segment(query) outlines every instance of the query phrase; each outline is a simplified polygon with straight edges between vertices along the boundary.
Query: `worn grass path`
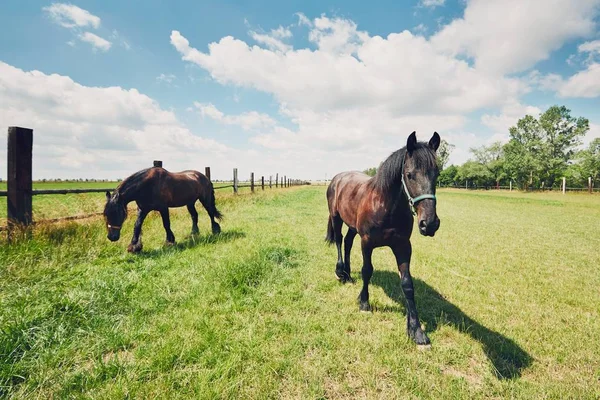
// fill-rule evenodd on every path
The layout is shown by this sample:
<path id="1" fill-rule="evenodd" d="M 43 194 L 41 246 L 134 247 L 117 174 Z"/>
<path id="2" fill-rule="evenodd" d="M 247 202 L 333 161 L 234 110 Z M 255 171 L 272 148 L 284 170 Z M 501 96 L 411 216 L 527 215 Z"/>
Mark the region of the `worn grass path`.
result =
<path id="1" fill-rule="evenodd" d="M 32 398 L 416 398 L 600 398 L 600 196 L 440 191 L 438 211 L 443 224 L 435 238 L 414 237 L 412 271 L 415 279 L 417 307 L 432 344 L 431 351 L 420 351 L 406 337 L 403 298 L 391 252 L 387 249 L 375 250 L 371 296 L 374 313 L 359 313 L 356 299 L 361 285 L 341 285 L 334 279 L 335 249 L 323 243 L 327 215 L 324 187 L 299 187 L 238 196 L 218 194 L 218 205 L 226 215 L 221 236 L 210 236 L 208 218 L 200 212 L 201 236 L 189 238 L 190 220 L 184 209 L 171 213 L 178 246 L 163 248 L 164 234 L 159 216 L 152 213 L 144 225 L 144 252 L 133 256 L 124 252 L 132 230 L 133 216 L 126 222 L 121 242 L 108 243 L 101 219 L 36 228 L 34 239 L 10 246 L 0 242 L 0 397 Z M 355 240 L 353 276 L 360 280 L 360 246 Z"/>

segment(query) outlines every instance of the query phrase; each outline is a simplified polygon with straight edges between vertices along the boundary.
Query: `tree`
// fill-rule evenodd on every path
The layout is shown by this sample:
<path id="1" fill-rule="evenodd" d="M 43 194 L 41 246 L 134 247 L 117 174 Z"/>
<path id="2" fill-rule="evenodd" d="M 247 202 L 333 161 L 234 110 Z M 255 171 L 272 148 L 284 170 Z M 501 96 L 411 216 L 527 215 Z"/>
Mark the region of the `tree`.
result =
<path id="1" fill-rule="evenodd" d="M 372 167 L 363 171 L 363 173 L 364 173 L 372 177 L 376 175 L 377 169 L 378 168 Z"/>
<path id="2" fill-rule="evenodd" d="M 458 173 L 457 177 L 460 182 L 463 182 L 467 181 L 478 186 L 489 186 L 493 181 L 494 177 L 486 166 L 476 161 L 471 160 L 466 162 L 458 169 Z"/>
<path id="3" fill-rule="evenodd" d="M 437 160 L 438 166 L 440 170 L 443 170 L 448 161 L 450 154 L 455 147 L 455 146 L 449 143 L 445 140 L 441 140 L 440 146 L 439 147 L 436 153 L 437 153 Z"/>
<path id="4" fill-rule="evenodd" d="M 454 185 L 457 181 L 458 169 L 455 165 L 451 165 L 441 171 L 439 176 L 438 178 L 438 182 L 443 186 L 449 186 Z"/>
<path id="5" fill-rule="evenodd" d="M 553 106 L 540 115 L 539 120 L 532 116 L 528 115 L 518 121 L 516 126 L 509 128 L 510 140 L 504 147 L 506 163 L 505 168 L 511 178 L 516 180 L 522 186 L 544 183 L 548 187 L 552 187 L 566 171 L 568 166 L 568 161 L 572 158 L 575 147 L 580 143 L 580 139 L 589 129 L 589 121 L 584 117 L 575 118 L 570 115 L 570 110 L 563 106 Z"/>
<path id="6" fill-rule="evenodd" d="M 581 172 L 583 179 L 587 180 L 588 177 L 592 177 L 593 180 L 596 181 L 600 180 L 600 138 L 596 138 L 589 144 L 588 148 L 577 153 L 576 158 L 578 162 L 576 165 L 578 166 Z"/>
<path id="7" fill-rule="evenodd" d="M 545 136 L 543 145 L 542 174 L 542 180 L 546 182 L 548 186 L 552 186 L 560 177 L 566 169 L 569 161 L 573 156 L 575 147 L 581 143 L 581 139 L 589 129 L 589 121 L 584 117 L 575 118 L 570 115 L 570 110 L 563 106 L 553 106 L 541 115 L 539 121 Z"/>
<path id="8" fill-rule="evenodd" d="M 486 167 L 491 174 L 497 186 L 499 186 L 501 180 L 506 178 L 507 176 L 505 169 L 504 149 L 501 142 L 495 142 L 488 146 L 482 146 L 478 148 L 471 148 L 470 150 L 475 157 L 475 160 Z"/>

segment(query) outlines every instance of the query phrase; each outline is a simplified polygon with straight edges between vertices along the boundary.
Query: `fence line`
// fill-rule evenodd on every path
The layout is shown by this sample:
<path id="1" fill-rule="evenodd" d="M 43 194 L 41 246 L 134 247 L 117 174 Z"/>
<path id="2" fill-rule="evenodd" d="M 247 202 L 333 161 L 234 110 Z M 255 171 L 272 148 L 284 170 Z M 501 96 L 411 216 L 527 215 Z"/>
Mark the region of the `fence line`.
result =
<path id="1" fill-rule="evenodd" d="M 7 191 L 0 191 L 0 197 L 7 197 L 7 227 L 0 226 L 0 231 L 7 230 L 9 241 L 14 230 L 26 228 L 31 225 L 42 223 L 48 223 L 87 218 L 103 214 L 96 213 L 35 221 L 33 221 L 32 210 L 32 196 L 39 195 L 75 194 L 107 192 L 114 191 L 114 188 L 66 189 L 33 189 L 32 167 L 33 130 L 19 127 L 8 127 L 8 156 L 7 162 L 8 170 Z M 250 187 L 251 192 L 255 192 L 255 186 L 254 172 L 251 172 L 249 183 L 240 185 L 238 179 L 238 169 L 233 168 L 233 184 L 224 186 L 212 187 L 216 190 L 232 188 L 234 193 L 238 193 L 239 188 Z M 306 180 L 288 179 L 286 175 L 281 177 L 281 188 L 306 184 Z M 162 160 L 153 160 L 153 167 L 163 167 Z M 205 176 L 211 181 L 211 172 L 210 167 L 205 167 Z M 265 190 L 265 180 L 263 175 L 260 179 L 260 189 Z M 279 188 L 278 179 L 280 174 L 276 173 L 276 188 Z M 271 177 L 269 177 L 269 188 L 272 188 Z"/>

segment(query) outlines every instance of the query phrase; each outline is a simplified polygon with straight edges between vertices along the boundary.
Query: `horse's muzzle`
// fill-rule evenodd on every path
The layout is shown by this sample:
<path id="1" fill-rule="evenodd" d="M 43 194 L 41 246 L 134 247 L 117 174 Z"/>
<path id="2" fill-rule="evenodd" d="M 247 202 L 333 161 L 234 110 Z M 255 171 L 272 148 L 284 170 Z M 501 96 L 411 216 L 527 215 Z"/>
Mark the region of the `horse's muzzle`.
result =
<path id="1" fill-rule="evenodd" d="M 419 232 L 424 236 L 428 236 L 433 237 L 438 229 L 439 229 L 440 223 L 440 219 L 436 216 L 433 220 L 429 221 L 429 222 L 424 219 L 419 221 Z"/>
<path id="2" fill-rule="evenodd" d="M 121 235 L 117 232 L 118 233 L 109 233 L 107 236 L 108 240 L 112 241 L 110 242 L 115 242 L 119 240 L 120 236 Z"/>

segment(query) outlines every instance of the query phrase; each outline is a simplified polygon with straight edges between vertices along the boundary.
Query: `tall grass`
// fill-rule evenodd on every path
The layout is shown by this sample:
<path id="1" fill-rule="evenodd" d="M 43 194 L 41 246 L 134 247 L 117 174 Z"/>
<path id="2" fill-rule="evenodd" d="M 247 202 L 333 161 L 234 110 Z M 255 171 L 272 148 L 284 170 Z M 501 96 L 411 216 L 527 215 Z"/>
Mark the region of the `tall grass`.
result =
<path id="1" fill-rule="evenodd" d="M 442 226 L 434 239 L 414 235 L 412 268 L 420 318 L 433 343 L 430 351 L 419 351 L 405 335 L 405 308 L 391 251 L 380 249 L 374 252 L 375 273 L 371 283 L 372 314 L 359 314 L 356 299 L 361 285 L 341 285 L 334 279 L 335 248 L 323 244 L 327 215 L 324 187 L 299 187 L 237 196 L 218 192 L 217 204 L 226 216 L 221 236 L 211 236 L 208 216 L 200 211 L 201 235 L 190 237 L 191 221 L 185 209 L 172 211 L 172 224 L 178 245 L 165 248 L 161 217 L 151 213 L 144 226 L 144 252 L 133 256 L 124 251 L 132 233 L 133 217 L 126 222 L 120 243 L 108 243 L 101 219 L 36 227 L 32 240 L 0 245 L 0 396 L 19 398 L 80 397 L 105 398 L 468 398 L 598 398 L 600 373 L 599 272 L 600 200 L 599 196 L 474 192 L 440 190 L 438 208 Z M 357 239 L 353 254 L 353 276 L 360 281 L 360 247 Z"/>

